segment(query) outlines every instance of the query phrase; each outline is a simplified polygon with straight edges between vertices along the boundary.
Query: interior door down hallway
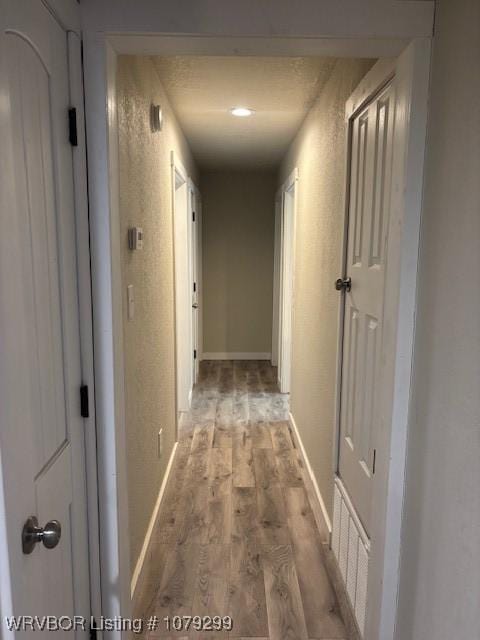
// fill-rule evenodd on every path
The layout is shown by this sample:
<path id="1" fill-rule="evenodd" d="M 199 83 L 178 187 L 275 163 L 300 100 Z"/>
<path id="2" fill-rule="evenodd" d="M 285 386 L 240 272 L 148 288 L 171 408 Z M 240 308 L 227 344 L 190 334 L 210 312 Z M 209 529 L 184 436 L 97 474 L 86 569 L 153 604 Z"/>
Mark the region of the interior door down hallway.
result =
<path id="1" fill-rule="evenodd" d="M 379 426 L 378 379 L 380 365 L 384 301 L 384 278 L 386 262 L 386 241 L 389 217 L 394 111 L 394 83 L 392 82 L 351 121 L 351 134 L 348 239 L 346 266 L 346 275 L 349 281 L 336 286 L 345 290 L 343 361 L 341 402 L 339 474 L 345 484 L 366 532 L 370 532 L 370 512 L 372 505 L 372 477 L 375 472 L 376 456 L 376 431 Z"/>

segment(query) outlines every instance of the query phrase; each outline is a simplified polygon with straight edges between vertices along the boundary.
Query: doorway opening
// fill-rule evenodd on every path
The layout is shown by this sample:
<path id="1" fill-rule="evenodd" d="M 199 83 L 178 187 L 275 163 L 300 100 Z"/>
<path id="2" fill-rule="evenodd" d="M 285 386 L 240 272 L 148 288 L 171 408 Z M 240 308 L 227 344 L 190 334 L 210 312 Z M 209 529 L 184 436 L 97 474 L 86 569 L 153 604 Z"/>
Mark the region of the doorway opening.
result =
<path id="1" fill-rule="evenodd" d="M 335 524 L 338 512 L 341 521 L 354 522 L 355 505 L 347 505 L 348 491 L 343 496 L 340 513 L 334 505 L 335 473 L 338 470 L 338 439 L 336 438 L 335 425 L 341 421 L 334 419 L 335 406 L 339 417 L 342 415 L 339 408 L 344 406 L 344 393 L 341 406 L 340 404 L 340 389 L 337 384 L 338 394 L 336 392 L 333 372 L 341 350 L 335 348 L 337 344 L 343 345 L 342 322 L 338 322 L 338 306 L 343 308 L 337 297 L 334 298 L 335 322 L 325 331 L 325 327 L 317 322 L 317 318 L 311 312 L 317 308 L 312 304 L 303 309 L 301 305 L 307 299 L 313 301 L 318 290 L 304 279 L 306 273 L 315 274 L 317 285 L 327 276 L 333 293 L 328 294 L 325 286 L 322 287 L 322 304 L 331 310 L 335 278 L 332 277 L 331 269 L 336 271 L 335 276 L 342 272 L 342 244 L 347 236 L 342 234 L 345 217 L 341 202 L 345 199 L 345 183 L 342 180 L 336 196 L 328 204 L 336 211 L 329 216 L 322 209 L 317 216 L 314 207 L 310 208 L 308 225 L 305 224 L 306 212 L 299 214 L 307 187 L 310 192 L 320 194 L 320 198 L 335 184 L 336 173 L 338 174 L 337 156 L 334 152 L 335 145 L 327 145 L 328 150 L 323 149 L 327 160 L 323 174 L 318 172 L 318 160 L 314 157 L 317 143 L 321 146 L 321 137 L 315 139 L 315 144 L 308 146 L 308 137 L 300 126 L 295 133 L 293 141 L 290 138 L 286 153 L 284 152 L 285 162 L 277 174 L 277 181 L 270 197 L 270 230 L 271 230 L 270 289 L 271 293 L 267 301 L 267 314 L 271 320 L 266 342 L 258 343 L 267 345 L 263 352 L 256 342 L 252 349 L 231 347 L 224 341 L 225 349 L 221 350 L 222 340 L 230 338 L 238 314 L 235 307 L 235 301 L 241 291 L 240 286 L 228 287 L 226 296 L 221 299 L 217 312 L 213 314 L 214 321 L 224 313 L 231 324 L 222 324 L 218 330 L 213 323 L 207 322 L 205 314 L 207 305 L 212 302 L 212 291 L 215 292 L 217 289 L 209 289 L 207 284 L 211 272 L 206 273 L 205 265 L 214 253 L 205 242 L 206 237 L 212 240 L 211 231 L 218 230 L 219 224 L 211 224 L 212 199 L 204 191 L 204 184 L 215 182 L 210 168 L 208 174 L 200 172 L 200 179 L 198 183 L 202 194 L 202 251 L 204 309 L 201 309 L 203 319 L 203 343 L 202 358 L 207 361 L 200 365 L 199 392 L 199 405 L 192 398 L 192 406 L 185 412 L 187 421 L 191 420 L 190 438 L 185 440 L 189 445 L 188 454 L 184 461 L 197 483 L 190 489 L 187 488 L 183 498 L 187 511 L 183 524 L 178 523 L 181 533 L 179 538 L 177 535 L 173 557 L 178 560 L 178 544 L 185 532 L 195 530 L 199 536 L 198 545 L 206 544 L 202 536 L 206 526 L 202 506 L 215 504 L 213 508 L 223 524 L 229 520 L 225 513 L 232 513 L 233 496 L 224 500 L 223 494 L 216 493 L 222 490 L 223 480 L 227 479 L 233 488 L 234 469 L 229 471 L 228 457 L 231 453 L 233 466 L 235 443 L 240 441 L 245 446 L 258 449 L 261 453 L 255 454 L 260 462 L 256 462 L 252 452 L 251 462 L 246 464 L 255 471 L 255 482 L 260 478 L 261 489 L 259 487 L 239 486 L 238 489 L 254 489 L 255 506 L 251 507 L 261 511 L 264 492 L 270 491 L 272 484 L 282 489 L 302 489 L 308 495 L 312 518 L 314 518 L 319 530 L 334 534 L 332 544 L 335 552 L 335 534 L 339 527 Z M 271 429 L 266 435 L 261 427 L 270 421 L 267 419 L 271 406 L 261 418 L 262 404 L 258 401 L 249 406 L 249 415 L 256 416 L 256 426 L 258 427 L 255 434 L 258 439 L 256 448 L 252 443 L 253 435 L 240 428 L 245 426 L 241 422 L 247 420 L 243 414 L 245 397 L 240 397 L 246 392 L 248 402 L 249 380 L 253 400 L 255 395 L 273 393 L 271 378 L 272 371 L 267 371 L 261 362 L 278 359 L 280 381 L 285 392 L 302 387 L 291 383 L 292 377 L 303 371 L 306 381 L 312 370 L 305 366 L 306 363 L 311 367 L 317 353 L 314 351 L 318 344 L 312 338 L 316 333 L 322 333 L 324 345 L 329 345 L 334 356 L 332 365 L 323 372 L 323 381 L 329 377 L 331 419 L 318 427 L 318 416 L 311 419 L 314 425 L 317 422 L 317 430 L 308 428 L 309 411 L 315 415 L 315 395 L 303 397 L 301 393 L 291 399 L 288 420 L 278 421 L 287 423 L 281 430 Z M 409 48 L 395 61 L 356 61 L 355 73 L 349 75 L 350 87 L 343 86 L 343 101 L 352 114 L 365 105 L 365 101 L 389 80 L 396 76 L 396 99 L 403 110 L 407 104 L 409 110 L 415 106 L 414 113 L 417 118 L 419 129 L 423 131 L 424 99 L 427 91 L 422 89 L 425 84 L 428 49 L 421 44 Z M 368 534 L 371 543 L 369 560 L 368 585 L 369 602 L 375 602 L 379 607 L 367 608 L 363 616 L 357 612 L 357 591 L 360 597 L 363 593 L 356 584 L 354 595 L 349 592 L 350 608 L 352 609 L 352 628 L 356 628 L 357 632 L 369 634 L 367 637 L 390 637 L 377 634 L 382 625 L 390 626 L 395 616 L 395 588 L 396 570 L 394 566 L 395 560 L 391 566 L 386 555 L 382 537 L 390 526 L 399 532 L 399 523 L 401 519 L 401 508 L 396 511 L 396 524 L 385 520 L 387 501 L 384 498 L 377 503 L 381 505 L 376 514 L 376 523 Z M 350 64 L 345 60 L 339 62 L 328 60 L 329 68 L 320 84 L 315 85 L 319 100 L 319 111 L 315 111 L 318 102 L 315 100 L 311 112 L 301 124 L 314 122 L 322 127 L 327 136 L 343 131 L 341 135 L 340 155 L 344 156 L 349 138 L 343 126 L 337 121 L 332 124 L 324 114 L 335 112 L 324 90 L 330 80 L 336 79 L 335 66 L 344 70 L 344 65 Z M 388 244 L 395 268 L 389 273 L 397 293 L 385 302 L 386 306 L 391 305 L 388 312 L 393 314 L 394 324 L 398 315 L 397 299 L 399 277 L 401 281 L 404 276 L 412 282 L 412 272 L 402 273 L 403 263 L 407 253 L 410 258 L 415 252 L 415 222 L 419 210 L 415 210 L 411 224 L 411 241 L 405 249 L 404 237 L 393 237 L 393 243 Z M 404 437 L 405 407 L 408 403 L 405 397 L 402 409 L 396 416 L 400 422 L 398 432 L 394 428 L 385 430 L 381 447 L 383 455 L 376 459 L 375 489 L 380 495 L 392 473 L 402 476 L 400 468 L 384 466 L 380 472 L 381 460 L 388 459 L 393 433 L 401 439 Z M 406 184 L 407 193 L 411 189 L 418 190 L 418 183 L 413 186 L 408 181 L 412 176 L 405 176 L 400 167 L 404 165 L 405 153 L 415 153 L 415 164 L 421 177 L 422 162 L 417 159 L 421 156 L 418 146 L 414 152 L 405 142 L 409 140 L 410 130 L 396 120 L 394 148 L 397 150 L 392 161 L 392 172 L 399 171 L 397 179 Z M 303 574 L 305 582 L 302 584 L 300 576 L 302 569 L 295 565 L 298 611 L 303 611 L 303 624 L 307 625 L 307 617 L 305 611 L 309 606 L 302 597 L 307 592 L 308 575 Z M 295 168 L 298 167 L 298 187 L 295 183 L 284 190 L 281 207 L 277 204 L 277 219 L 280 211 L 280 223 L 275 223 L 275 190 L 282 185 Z M 238 266 L 237 253 L 232 250 L 232 245 L 227 245 L 227 250 L 223 247 L 223 263 L 220 275 L 235 273 L 235 267 Z M 315 440 L 323 428 L 330 438 L 330 460 L 327 464 L 319 460 L 318 441 Z M 269 468 L 274 476 L 281 477 L 284 463 L 292 472 L 287 481 L 300 483 L 296 486 L 281 486 L 280 481 L 272 482 L 272 477 L 265 478 L 263 472 Z M 150 537 L 159 521 L 156 518 L 161 513 L 163 494 L 167 495 L 166 474 L 153 513 L 153 526 L 149 526 Z M 390 343 L 396 361 L 400 351 L 407 353 L 410 335 L 408 326 L 403 327 L 405 340 L 402 344 Z M 288 529 L 288 507 L 280 500 L 283 516 L 280 513 L 279 529 L 286 523 L 288 533 L 284 535 L 293 544 L 292 538 L 296 532 Z M 277 561 L 275 558 L 266 558 L 262 564 L 263 589 L 267 590 L 269 571 Z M 138 580 L 143 568 L 143 561 L 149 552 L 149 540 L 140 541 L 141 553 L 137 557 L 141 561 L 134 586 L 136 589 Z M 190 379 L 193 385 L 194 369 L 191 358 L 192 346 L 193 346 L 193 313 L 190 311 L 190 333 L 186 340 L 190 352 Z M 335 231 L 328 238 L 333 244 L 319 249 L 318 240 L 326 238 L 325 228 Z M 225 175 L 226 172 L 215 171 L 217 184 L 223 185 L 232 183 Z M 338 546 L 337 565 L 342 570 L 341 549 L 345 549 L 345 539 L 340 537 Z M 166 585 L 159 584 L 160 592 L 167 588 L 171 577 L 165 567 L 169 566 L 168 561 L 163 566 L 166 572 L 159 581 L 166 580 Z M 218 533 L 218 520 L 212 524 L 217 541 L 211 544 L 229 544 L 221 541 L 223 533 Z M 166 503 L 171 508 L 169 522 L 176 522 L 174 513 L 180 513 L 179 505 Z M 295 473 L 299 453 L 305 471 L 300 478 Z M 387 573 L 390 581 L 388 590 L 376 591 Z M 299 148 L 309 148 L 311 153 L 302 155 L 302 162 L 295 162 Z M 263 536 L 267 518 L 261 521 L 254 535 Z M 195 139 L 188 132 L 188 117 L 182 128 L 187 141 Z M 256 236 L 249 236 L 246 242 L 244 237 L 240 246 L 255 245 Z M 175 482 L 183 482 L 181 477 L 173 474 L 168 485 L 175 487 Z M 218 114 L 211 117 L 220 131 L 223 124 Z M 214 555 L 206 561 L 209 571 L 214 571 Z M 236 429 L 230 431 L 225 421 L 234 422 L 236 414 L 240 424 L 229 424 Z M 259 280 L 266 270 L 256 268 L 256 278 L 251 281 Z M 278 308 L 278 321 L 272 321 L 272 308 Z M 403 216 L 406 209 L 402 201 L 396 212 Z M 190 285 L 193 284 L 192 261 L 188 269 Z M 224 204 L 220 208 L 224 217 L 228 214 L 229 206 Z M 395 535 L 387 536 L 388 543 L 395 547 Z M 172 458 L 168 462 L 168 470 L 175 469 L 175 460 Z M 114 57 L 115 65 L 112 68 L 115 78 L 117 64 L 123 61 Z M 231 208 L 239 200 L 232 197 L 227 201 Z M 187 249 L 191 241 L 192 231 L 186 233 Z M 189 304 L 194 304 L 193 292 L 189 287 Z M 251 195 L 252 191 L 244 186 L 240 193 Z M 262 332 L 254 327 L 252 335 L 257 338 Z M 211 403 L 204 401 L 216 398 L 214 414 Z M 390 380 L 390 390 L 397 384 L 397 378 Z M 280 242 L 275 242 L 275 227 L 280 235 Z M 263 436 L 272 446 L 261 446 Z M 226 136 L 222 139 L 225 148 L 231 140 Z M 233 141 L 241 141 L 245 136 L 232 136 Z M 254 118 L 262 109 L 251 109 Z M 182 450 L 182 441 L 176 447 L 179 456 Z M 390 557 L 398 559 L 398 547 Z M 185 61 L 175 61 L 178 70 Z M 340 380 L 343 367 L 340 362 L 338 378 Z M 243 321 L 239 327 L 253 328 Z M 138 71 L 141 61 L 137 59 L 134 64 Z M 241 227 L 235 227 L 236 240 L 241 236 L 237 232 Z M 272 346 L 278 331 L 277 348 Z M 174 111 L 181 122 L 181 110 Z M 301 318 L 301 329 L 297 331 L 298 318 Z M 166 91 L 175 107 L 175 98 Z M 344 590 L 347 589 L 347 576 L 344 576 Z M 337 159 L 330 166 L 328 157 Z M 176 336 L 178 353 L 178 341 L 186 336 Z M 312 184 L 320 183 L 317 192 Z M 385 416 L 391 408 L 385 405 Z M 208 452 L 206 463 L 204 457 L 202 462 L 202 455 Z M 322 380 L 322 373 L 314 372 Z M 360 82 L 360 88 L 356 92 L 355 87 Z M 200 119 L 200 128 L 206 124 Z M 415 194 L 415 201 L 418 204 L 418 193 Z M 253 130 L 253 138 L 259 134 Z M 294 335 L 288 344 L 288 336 Z M 246 360 L 244 365 L 241 364 L 242 357 Z M 252 354 L 264 356 L 253 358 Z M 274 298 L 278 295 L 278 306 Z M 252 359 L 258 363 L 253 367 Z M 328 456 L 329 447 L 324 448 Z M 308 627 L 304 627 L 304 633 L 308 632 Z M 193 86 L 187 82 L 183 86 Z M 248 455 L 248 451 L 238 455 Z M 271 622 L 267 612 L 267 622 Z M 333 245 L 336 251 L 330 252 Z M 230 568 L 233 561 L 230 555 Z M 251 157 L 251 138 L 249 152 Z M 199 157 L 192 153 L 193 159 Z M 400 113 L 400 107 L 394 111 Z M 408 372 L 403 371 L 403 374 L 408 376 Z M 154 63 L 158 74 L 158 66 Z M 331 450 L 334 450 L 333 460 Z M 223 246 L 217 242 L 216 246 Z M 378 524 L 379 530 L 375 533 Z M 248 491 L 242 491 L 246 495 Z M 348 549 L 348 537 L 347 537 L 347 549 Z"/>

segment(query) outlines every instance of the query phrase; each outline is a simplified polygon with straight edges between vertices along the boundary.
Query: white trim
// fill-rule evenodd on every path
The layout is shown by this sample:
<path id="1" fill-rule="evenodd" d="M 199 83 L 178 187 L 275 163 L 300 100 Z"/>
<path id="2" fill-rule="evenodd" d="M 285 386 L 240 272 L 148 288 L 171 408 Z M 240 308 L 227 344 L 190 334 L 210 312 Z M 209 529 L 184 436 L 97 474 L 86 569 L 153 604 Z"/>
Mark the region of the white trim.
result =
<path id="1" fill-rule="evenodd" d="M 189 411 L 193 382 L 192 378 L 193 370 L 193 338 L 191 304 L 191 205 L 190 193 L 192 184 L 187 172 L 178 154 L 171 149 L 172 204 L 174 288 L 175 344 L 176 413 Z M 177 198 L 181 198 L 182 204 L 177 212 Z"/>
<path id="2" fill-rule="evenodd" d="M 281 187 L 282 199 L 281 203 L 280 248 L 279 307 L 280 311 L 279 332 L 278 379 L 281 393 L 289 393 L 291 385 L 291 375 L 295 302 L 295 270 L 296 248 L 296 224 L 298 209 L 298 184 L 299 174 L 296 166 Z M 287 212 L 286 208 L 287 194 L 293 199 L 291 213 L 291 220 L 287 220 Z M 285 299 L 285 278 L 289 284 L 289 299 Z M 284 262 L 286 252 L 289 257 L 288 263 Z M 285 325 L 290 335 L 286 334 Z"/>
<path id="3" fill-rule="evenodd" d="M 319 20 L 318 2 L 306 2 L 301 11 L 292 3 L 252 3 L 247 10 L 244 3 L 230 3 L 229 11 L 225 13 L 213 10 L 224 3 L 212 5 L 210 0 L 195 0 L 196 12 L 182 11 L 169 3 L 144 0 L 140 3 L 125 3 L 120 11 L 115 11 L 116 0 L 86 3 L 82 11 L 83 29 L 111 34 L 116 48 L 120 54 L 149 55 L 228 55 L 378 57 L 397 54 L 404 44 L 414 38 L 432 36 L 434 5 L 433 1 L 411 2 L 385 0 L 381 2 L 350 0 L 325 3 Z"/>
<path id="4" fill-rule="evenodd" d="M 281 225 L 282 207 L 283 193 L 281 188 L 275 193 L 274 207 L 275 211 L 274 228 L 274 248 L 273 283 L 272 327 L 272 356 L 271 361 L 273 366 L 277 366 L 279 357 L 280 321 L 280 270 L 281 264 L 280 260 L 281 252 Z"/>
<path id="5" fill-rule="evenodd" d="M 424 163 L 427 123 L 431 41 L 424 39 L 412 42 L 398 58 L 396 70 L 396 91 L 399 96 L 394 133 L 399 152 L 393 160 L 402 176 L 402 188 L 393 189 L 391 224 L 402 232 L 388 239 L 389 252 L 395 259 L 393 273 L 386 272 L 385 326 L 393 328 L 383 356 L 391 365 L 385 381 L 392 395 L 385 397 L 384 418 L 392 424 L 388 433 L 381 432 L 385 440 L 385 455 L 378 460 L 375 477 L 381 473 L 384 479 L 383 486 L 374 482 L 374 503 L 379 509 L 379 519 L 371 537 L 375 536 L 380 559 L 372 562 L 369 578 L 369 592 L 373 594 L 375 605 L 371 609 L 373 628 L 377 629 L 377 639 L 392 640 L 395 635 L 399 582 L 401 543 L 406 472 L 407 437 L 410 419 L 409 411 L 412 388 L 413 355 L 415 328 L 418 260 L 423 191 Z"/>
<path id="6" fill-rule="evenodd" d="M 345 111 L 345 117 L 347 122 L 354 117 L 357 112 L 363 109 L 364 105 L 371 100 L 373 96 L 379 92 L 394 76 L 397 62 L 397 59 L 386 58 L 378 61 L 367 73 L 362 79 L 360 83 L 355 89 L 346 102 Z"/>
<path id="7" fill-rule="evenodd" d="M 295 184 L 299 177 L 299 172 L 298 167 L 295 167 L 288 176 L 286 180 L 284 182 L 281 188 L 282 193 L 283 192 L 290 191 L 294 186 L 295 188 Z"/>
<path id="8" fill-rule="evenodd" d="M 311 465 L 302 440 L 296 423 L 292 413 L 289 411 L 289 424 L 291 425 L 294 438 L 295 444 L 300 452 L 304 466 L 307 484 L 308 484 L 316 497 L 320 508 L 323 519 L 323 523 L 318 523 L 318 518 L 316 515 L 317 525 L 321 531 L 326 528 L 329 538 L 329 545 L 332 532 L 332 524 L 324 501 Z M 315 515 L 315 509 L 313 509 L 314 513 Z"/>
<path id="9" fill-rule="evenodd" d="M 131 598 L 133 598 L 137 584 L 143 568 L 149 545 L 150 545 L 153 530 L 156 523 L 161 504 L 170 475 L 178 445 L 176 441 L 173 447 L 171 453 L 165 472 L 159 491 L 158 495 L 149 523 L 144 540 L 131 580 L 130 590 Z"/>
<path id="10" fill-rule="evenodd" d="M 184 36 L 164 33 L 165 22 L 161 25 L 162 35 L 152 33 L 151 24 L 148 34 L 126 34 L 127 29 L 105 29 L 110 32 L 108 39 L 119 55 L 170 56 L 217 56 L 294 57 L 369 58 L 373 59 L 397 56 L 413 37 L 428 37 L 432 32 L 431 28 L 422 32 L 418 30 L 400 38 L 384 37 L 347 38 L 316 35 L 312 37 L 281 36 L 269 37 L 265 32 L 261 37 L 212 35 L 194 35 Z M 342 3 L 342 23 L 344 28 L 346 14 L 352 20 L 351 15 Z M 370 33 L 376 32 L 369 20 Z M 100 32 L 99 26 L 95 23 L 94 28 Z M 430 0 L 421 0 L 425 3 Z M 269 29 L 271 34 L 271 23 Z"/>
<path id="11" fill-rule="evenodd" d="M 364 545 L 368 552 L 370 551 L 370 540 L 367 533 L 364 528 L 362 524 L 347 490 L 340 477 L 336 474 L 334 481 L 335 485 L 337 486 L 348 509 L 351 517 L 354 522 L 355 526 Z"/>
<path id="12" fill-rule="evenodd" d="M 345 103 L 345 115 L 346 141 L 344 157 L 345 178 L 343 197 L 343 231 L 341 257 L 337 272 L 343 277 L 347 277 L 346 269 L 348 245 L 349 210 L 350 202 L 350 170 L 351 134 L 350 121 L 359 110 L 392 79 L 395 74 L 397 59 L 388 58 L 379 60 L 367 73 Z M 334 429 L 332 451 L 333 469 L 335 474 L 339 473 L 341 401 L 344 327 L 345 295 L 339 296 L 338 311 L 337 357 L 336 361 L 335 384 Z"/>
<path id="13" fill-rule="evenodd" d="M 171 162 L 171 166 L 174 171 L 180 176 L 183 181 L 188 184 L 190 180 L 188 174 L 188 173 L 180 159 L 172 149 L 170 153 Z M 174 185 L 175 187 L 175 182 Z"/>
<path id="14" fill-rule="evenodd" d="M 266 360 L 271 361 L 271 353 L 267 352 L 204 352 L 202 358 L 204 360 Z"/>
<path id="15" fill-rule="evenodd" d="M 81 32 L 81 23 L 80 8 L 76 0 L 41 0 L 43 2 L 59 22 L 65 31 L 74 31 L 78 36 Z"/>
<path id="16" fill-rule="evenodd" d="M 2 622 L 8 617 L 13 616 L 12 587 L 9 553 L 9 546 L 5 543 L 1 545 L 0 554 L 0 613 Z M 4 469 L 2 463 L 2 452 L 0 449 L 0 534 L 3 541 L 8 541 L 7 528 L 7 512 L 5 503 L 4 474 Z M 2 638 L 5 640 L 15 640 L 15 632 L 8 629 L 7 625 L 2 625 Z"/>

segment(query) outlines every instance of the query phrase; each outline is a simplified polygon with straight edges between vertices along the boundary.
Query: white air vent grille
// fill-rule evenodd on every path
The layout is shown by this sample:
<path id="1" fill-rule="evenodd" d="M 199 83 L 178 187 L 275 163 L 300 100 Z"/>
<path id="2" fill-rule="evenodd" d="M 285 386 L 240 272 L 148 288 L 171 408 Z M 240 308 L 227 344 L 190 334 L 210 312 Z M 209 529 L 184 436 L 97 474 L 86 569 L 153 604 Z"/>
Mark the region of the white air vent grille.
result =
<path id="1" fill-rule="evenodd" d="M 360 631 L 364 633 L 366 611 L 369 553 L 369 540 L 361 525 L 346 491 L 339 478 L 335 480 L 332 540 L 332 548 L 337 560 L 345 585 Z"/>

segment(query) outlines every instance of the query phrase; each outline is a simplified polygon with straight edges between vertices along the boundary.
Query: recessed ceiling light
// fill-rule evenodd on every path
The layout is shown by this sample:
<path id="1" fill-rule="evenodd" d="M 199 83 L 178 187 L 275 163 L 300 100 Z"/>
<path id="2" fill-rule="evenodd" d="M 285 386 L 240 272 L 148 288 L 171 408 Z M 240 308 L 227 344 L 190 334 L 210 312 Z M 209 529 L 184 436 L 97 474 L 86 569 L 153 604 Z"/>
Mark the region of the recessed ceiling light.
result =
<path id="1" fill-rule="evenodd" d="M 231 114 L 238 117 L 246 117 L 251 116 L 254 112 L 252 109 L 244 107 L 235 107 L 231 109 Z"/>

